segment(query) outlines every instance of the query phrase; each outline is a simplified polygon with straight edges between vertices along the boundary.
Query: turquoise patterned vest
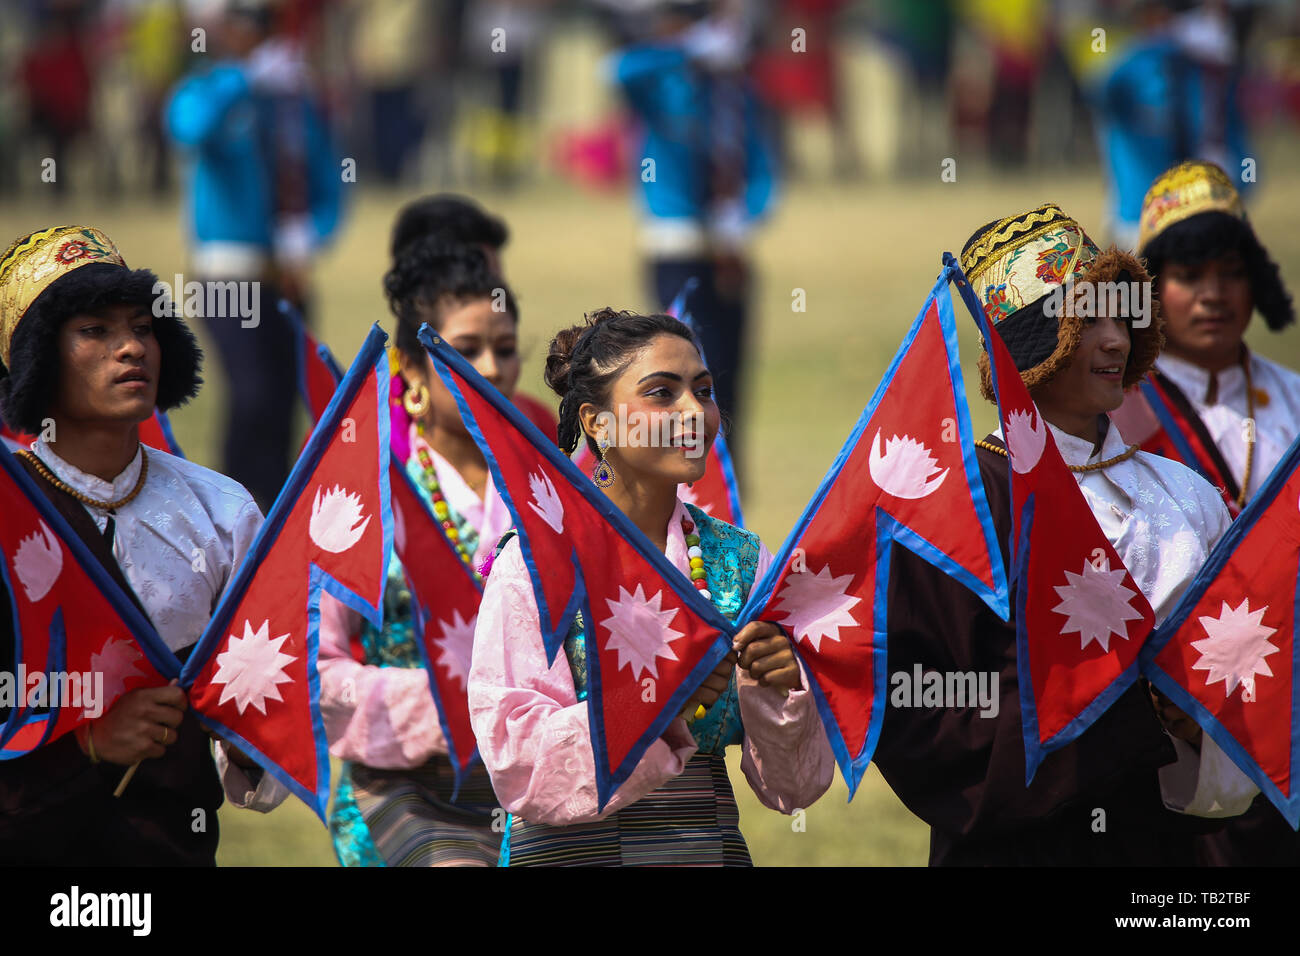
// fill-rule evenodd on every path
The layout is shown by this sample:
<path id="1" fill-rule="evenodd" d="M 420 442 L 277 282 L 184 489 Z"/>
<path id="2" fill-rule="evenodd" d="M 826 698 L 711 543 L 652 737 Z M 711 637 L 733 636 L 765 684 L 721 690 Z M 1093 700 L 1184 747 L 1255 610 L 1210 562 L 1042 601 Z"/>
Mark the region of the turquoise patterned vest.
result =
<path id="1" fill-rule="evenodd" d="M 733 622 L 745 603 L 754 580 L 759 554 L 759 539 L 755 534 L 709 516 L 692 505 L 686 504 L 700 537 L 706 572 L 705 581 L 715 607 L 728 620 Z M 699 720 L 688 721 L 701 753 L 720 753 L 729 745 L 743 742 L 743 729 L 739 708 L 734 671 L 727 689 Z M 564 643 L 579 701 L 586 700 L 588 681 L 585 642 L 585 626 L 580 612 L 575 618 Z"/>

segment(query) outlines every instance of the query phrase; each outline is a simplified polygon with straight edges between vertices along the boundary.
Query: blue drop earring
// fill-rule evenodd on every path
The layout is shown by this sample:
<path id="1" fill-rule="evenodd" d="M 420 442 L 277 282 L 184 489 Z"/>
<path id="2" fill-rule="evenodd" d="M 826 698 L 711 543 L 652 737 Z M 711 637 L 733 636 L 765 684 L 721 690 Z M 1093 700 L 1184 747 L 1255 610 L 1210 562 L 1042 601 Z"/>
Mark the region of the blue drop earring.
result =
<path id="1" fill-rule="evenodd" d="M 596 441 L 599 452 L 599 460 L 592 473 L 593 483 L 602 488 L 608 488 L 616 482 L 616 474 L 604 454 L 610 444 L 608 438 L 603 435 Z"/>

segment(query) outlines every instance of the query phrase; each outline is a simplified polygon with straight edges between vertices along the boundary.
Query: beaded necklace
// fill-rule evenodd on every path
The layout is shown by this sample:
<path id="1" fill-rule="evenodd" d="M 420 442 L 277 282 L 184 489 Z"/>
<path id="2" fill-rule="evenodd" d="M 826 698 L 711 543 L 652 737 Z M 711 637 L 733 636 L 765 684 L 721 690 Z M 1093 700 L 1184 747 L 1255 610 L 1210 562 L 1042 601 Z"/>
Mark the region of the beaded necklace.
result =
<path id="1" fill-rule="evenodd" d="M 140 448 L 141 456 L 141 468 L 135 487 L 125 496 L 115 501 L 101 501 L 79 492 L 55 476 L 35 454 L 28 450 L 18 451 L 18 456 L 32 463 L 42 477 L 51 484 L 83 504 L 111 512 L 130 503 L 139 495 L 143 488 L 148 474 L 148 457 L 142 444 Z"/>
<path id="2" fill-rule="evenodd" d="M 473 567 L 472 557 L 461 540 L 459 532 L 451 518 L 450 509 L 442 493 L 432 458 L 427 448 L 419 447 L 416 452 L 422 469 L 423 483 L 430 494 L 433 504 L 433 512 L 447 538 L 451 542 L 460 558 L 473 575 L 475 582 L 482 584 L 483 575 Z"/>
<path id="3" fill-rule="evenodd" d="M 711 594 L 707 589 L 706 577 L 707 573 L 704 567 L 700 536 L 696 534 L 694 522 L 687 516 L 683 516 L 681 524 L 688 550 L 688 555 L 690 567 L 690 577 L 695 587 L 705 599 L 711 600 Z"/>
<path id="4" fill-rule="evenodd" d="M 1134 444 L 1127 447 L 1126 451 L 1109 459 L 1079 466 L 1066 464 L 1070 471 L 1077 474 L 1084 474 L 1101 470 L 1130 458 L 1139 450 L 1139 444 Z M 983 440 L 976 440 L 974 445 L 1007 458 L 1007 450 Z"/>

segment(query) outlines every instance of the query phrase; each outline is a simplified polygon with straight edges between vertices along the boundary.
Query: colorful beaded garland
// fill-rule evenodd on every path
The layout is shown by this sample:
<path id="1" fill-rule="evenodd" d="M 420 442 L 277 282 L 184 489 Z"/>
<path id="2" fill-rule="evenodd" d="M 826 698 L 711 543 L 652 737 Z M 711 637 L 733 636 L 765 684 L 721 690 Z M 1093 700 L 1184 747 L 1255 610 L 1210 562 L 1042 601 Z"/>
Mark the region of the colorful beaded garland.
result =
<path id="1" fill-rule="evenodd" d="M 460 540 L 459 532 L 451 518 L 450 510 L 441 491 L 433 461 L 427 449 L 422 447 L 417 449 L 417 454 L 423 473 L 423 481 L 433 503 L 433 512 L 447 538 L 453 545 L 459 557 L 471 571 L 476 582 L 482 582 L 483 578 L 480 572 L 473 568 L 472 557 Z"/>
<path id="2" fill-rule="evenodd" d="M 706 576 L 699 535 L 695 533 L 695 524 L 689 517 L 683 517 L 681 524 L 688 550 L 688 555 L 690 566 L 690 578 L 697 589 L 705 599 L 711 599 L 711 594 L 707 589 Z"/>

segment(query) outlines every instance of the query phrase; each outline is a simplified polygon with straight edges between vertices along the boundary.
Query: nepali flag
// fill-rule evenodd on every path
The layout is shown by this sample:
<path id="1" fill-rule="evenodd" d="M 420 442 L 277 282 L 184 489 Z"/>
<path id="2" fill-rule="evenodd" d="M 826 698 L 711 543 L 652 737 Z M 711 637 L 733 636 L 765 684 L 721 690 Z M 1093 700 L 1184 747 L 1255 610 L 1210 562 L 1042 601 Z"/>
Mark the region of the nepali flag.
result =
<path id="1" fill-rule="evenodd" d="M 9 595 L 13 641 L 11 665 L 0 680 L 13 682 L 6 688 L 0 685 L 0 707 L 8 711 L 0 729 L 0 759 L 13 759 L 55 740 L 84 721 L 105 714 L 123 693 L 142 687 L 161 686 L 180 673 L 180 663 L 144 615 L 117 584 L 11 454 L 0 452 L 0 583 Z"/>
<path id="2" fill-rule="evenodd" d="M 866 769 L 878 741 L 886 703 L 888 594 L 891 549 L 896 541 L 969 588 L 1004 619 L 1009 614 L 1006 573 L 976 460 L 960 367 L 955 324 L 947 285 L 954 271 L 950 267 L 940 276 L 876 391 L 818 489 L 738 619 L 775 621 L 789 634 L 809 676 L 822 720 L 851 796 Z"/>
<path id="3" fill-rule="evenodd" d="M 682 501 L 694 505 L 709 515 L 739 527 L 744 527 L 739 491 L 732 460 L 724 433 L 720 430 L 706 457 L 706 471 L 698 481 L 678 485 L 678 496 Z M 694 332 L 695 326 L 692 315 L 685 307 L 686 301 L 698 284 L 698 279 L 690 278 L 667 309 L 666 314 L 676 317 Z M 586 443 L 582 441 L 574 457 L 575 464 L 580 470 L 590 472 L 595 466 L 596 461 Z M 708 357 L 701 355 L 706 365 Z"/>
<path id="4" fill-rule="evenodd" d="M 308 329 L 300 314 L 286 300 L 281 300 L 278 306 L 293 330 L 295 341 L 295 353 L 298 357 L 298 389 L 313 423 L 320 420 L 344 374 L 327 345 L 318 342 Z"/>
<path id="5" fill-rule="evenodd" d="M 182 673 L 180 679 L 201 722 L 232 742 L 324 816 L 329 787 L 327 743 L 319 707 L 319 603 L 322 590 L 351 607 L 377 627 L 382 625 L 382 602 L 393 533 L 389 498 L 388 385 L 385 334 L 375 325 L 333 397 Z"/>
<path id="6" fill-rule="evenodd" d="M 601 808 L 684 707 L 687 699 L 730 651 L 735 629 L 601 491 L 498 391 L 426 325 L 419 334 L 441 376 L 455 396 L 467 427 L 484 453 L 497 487 L 513 517 L 536 599 L 548 662 L 558 654 L 576 613 L 582 611 L 588 669 L 588 705 L 599 802 Z"/>
<path id="7" fill-rule="evenodd" d="M 1139 651 L 1154 625 L 1154 612 L 1098 524 L 1029 393 L 1000 335 L 992 333 L 983 311 L 952 256 L 944 257 L 979 328 L 988 354 L 1007 452 L 1012 514 L 1012 580 L 1016 585 L 1017 664 L 1028 786 L 1044 756 L 1072 742 L 1137 679 Z"/>
<path id="8" fill-rule="evenodd" d="M 422 638 L 419 644 L 455 777 L 457 790 L 479 753 L 470 721 L 467 688 L 474 634 L 482 591 L 481 577 L 463 560 L 405 471 L 395 464 L 391 466 L 391 482 L 395 548 L 411 592 L 416 631 Z"/>
<path id="9" fill-rule="evenodd" d="M 153 415 L 139 425 L 139 440 L 146 445 L 169 453 L 177 457 L 184 457 L 175 437 L 168 417 L 162 410 L 155 408 Z M 0 421 L 0 438 L 22 448 L 29 448 L 37 437 L 12 429 Z"/>
<path id="10" fill-rule="evenodd" d="M 1170 615 L 1143 648 L 1140 661 L 1143 674 L 1196 722 L 1263 791 L 1292 826 L 1300 829 L 1300 788 L 1296 785 L 1300 762 L 1300 658 L 1297 654 L 1297 603 L 1300 599 L 1300 442 L 1299 438 L 1217 545 Z"/>

